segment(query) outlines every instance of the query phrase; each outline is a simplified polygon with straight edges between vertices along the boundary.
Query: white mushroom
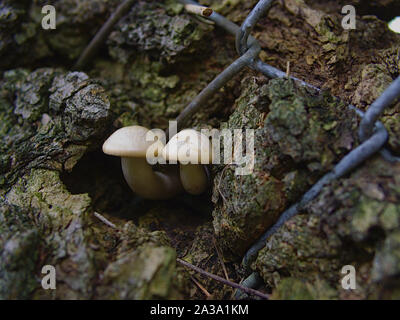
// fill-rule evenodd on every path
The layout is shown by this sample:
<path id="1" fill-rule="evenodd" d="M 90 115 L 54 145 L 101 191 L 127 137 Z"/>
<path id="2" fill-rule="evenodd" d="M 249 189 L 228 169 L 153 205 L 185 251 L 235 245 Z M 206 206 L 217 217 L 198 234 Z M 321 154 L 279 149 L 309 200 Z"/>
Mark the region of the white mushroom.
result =
<path id="1" fill-rule="evenodd" d="M 208 176 L 203 165 L 201 164 L 209 164 L 212 160 L 212 148 L 209 139 L 203 134 L 192 129 L 185 129 L 173 136 L 164 148 L 163 152 L 163 156 L 166 160 L 173 161 L 179 161 L 180 165 L 180 178 L 184 189 L 189 193 L 194 195 L 198 195 L 204 192 L 207 188 L 209 184 Z"/>
<path id="2" fill-rule="evenodd" d="M 163 172 L 159 171 L 154 171 L 152 166 L 147 162 L 146 155 L 148 148 L 156 143 L 160 144 L 158 150 L 162 150 L 164 146 L 161 141 L 146 141 L 146 136 L 149 131 L 147 128 L 140 126 L 124 127 L 114 132 L 103 144 L 103 152 L 107 154 L 121 157 L 122 168 L 125 179 L 132 190 L 138 195 L 148 199 L 158 200 L 171 198 L 182 192 L 182 186 L 179 180 L 178 172 L 175 166 L 167 166 Z M 154 157 L 158 156 L 156 153 Z"/>

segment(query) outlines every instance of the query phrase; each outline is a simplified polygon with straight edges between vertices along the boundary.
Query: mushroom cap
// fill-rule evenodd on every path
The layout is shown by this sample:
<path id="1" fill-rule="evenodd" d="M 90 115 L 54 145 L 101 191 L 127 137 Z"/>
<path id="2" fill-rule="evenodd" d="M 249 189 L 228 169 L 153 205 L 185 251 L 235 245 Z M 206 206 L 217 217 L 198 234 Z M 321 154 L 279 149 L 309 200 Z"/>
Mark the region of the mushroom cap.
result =
<path id="1" fill-rule="evenodd" d="M 172 137 L 169 141 L 165 146 L 163 150 L 163 156 L 166 160 L 179 161 L 180 163 L 201 164 L 207 164 L 211 163 L 212 159 L 212 146 L 207 136 L 193 129 L 184 129 Z"/>
<path id="2" fill-rule="evenodd" d="M 146 136 L 149 131 L 147 128 L 140 126 L 135 125 L 121 128 L 114 132 L 104 143 L 102 148 L 104 153 L 111 155 L 125 157 L 136 157 L 145 158 L 147 149 L 155 143 L 163 143 L 160 141 L 146 141 Z"/>

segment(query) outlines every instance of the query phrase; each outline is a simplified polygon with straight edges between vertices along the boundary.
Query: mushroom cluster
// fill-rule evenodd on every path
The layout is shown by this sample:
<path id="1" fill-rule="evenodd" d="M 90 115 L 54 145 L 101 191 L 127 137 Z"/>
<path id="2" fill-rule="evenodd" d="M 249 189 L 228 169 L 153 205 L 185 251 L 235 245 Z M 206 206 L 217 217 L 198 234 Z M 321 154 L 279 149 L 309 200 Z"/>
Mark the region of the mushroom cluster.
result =
<path id="1" fill-rule="evenodd" d="M 143 198 L 155 200 L 162 200 L 171 198 L 185 191 L 193 195 L 199 195 L 207 189 L 209 182 L 207 171 L 204 165 L 212 162 L 212 149 L 210 141 L 204 134 L 192 129 L 185 129 L 174 135 L 166 145 L 158 139 L 154 139 L 154 135 L 148 134 L 152 131 L 142 126 L 130 126 L 121 128 L 114 132 L 103 144 L 103 152 L 107 154 L 121 157 L 121 164 L 124 177 L 132 191 Z M 163 166 L 158 170 L 152 164 L 157 162 L 157 159 L 162 159 L 169 165 Z M 179 162 L 179 168 L 175 165 L 169 164 Z"/>

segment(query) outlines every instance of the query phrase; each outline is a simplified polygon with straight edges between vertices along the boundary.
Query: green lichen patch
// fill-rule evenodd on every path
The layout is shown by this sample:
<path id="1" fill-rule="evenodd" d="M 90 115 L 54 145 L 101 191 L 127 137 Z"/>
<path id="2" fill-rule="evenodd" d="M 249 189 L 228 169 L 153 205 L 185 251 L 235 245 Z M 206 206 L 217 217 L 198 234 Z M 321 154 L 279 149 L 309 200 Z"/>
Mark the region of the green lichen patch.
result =
<path id="1" fill-rule="evenodd" d="M 389 31 L 386 22 L 377 18 L 377 13 L 384 11 L 389 14 L 391 5 L 387 1 L 379 2 L 358 1 L 356 8 L 356 30 L 345 30 L 342 26 L 343 16 L 340 11 L 347 3 L 330 1 L 322 3 L 315 1 L 288 0 L 283 2 L 275 2 L 266 16 L 261 18 L 255 29 L 254 34 L 260 42 L 263 50 L 261 57 L 264 61 L 282 70 L 286 69 L 289 62 L 291 74 L 321 88 L 329 88 L 333 94 L 348 100 L 358 85 L 359 79 L 355 80 L 366 64 L 375 63 L 375 57 L 379 56 L 381 51 L 394 49 L 398 48 L 399 35 Z M 393 71 L 396 64 L 389 63 L 387 69 Z M 370 8 L 362 12 L 359 8 L 375 7 L 374 11 Z"/>
<path id="2" fill-rule="evenodd" d="M 4 189 L 12 185 L 20 175 L 33 168 L 49 168 L 61 171 L 65 169 L 71 170 L 77 161 L 86 151 L 97 147 L 104 138 L 110 118 L 109 110 L 110 103 L 102 87 L 89 80 L 87 74 L 76 72 L 67 73 L 54 69 L 46 68 L 37 70 L 31 73 L 26 70 L 17 69 L 5 72 L 1 80 L 0 113 L 1 124 L 0 129 L 1 137 L 0 184 Z"/>
<path id="3" fill-rule="evenodd" d="M 197 42 L 202 38 L 204 31 L 199 24 L 192 21 L 187 15 L 182 12 L 182 7 L 173 6 L 172 0 L 166 4 L 159 2 L 150 2 L 138 1 L 132 8 L 129 14 L 123 19 L 118 24 L 115 31 L 111 34 L 108 42 L 110 54 L 114 57 L 117 57 L 126 63 L 135 51 L 144 51 L 158 59 L 164 59 L 168 62 L 175 62 L 177 56 L 185 52 L 186 54 L 193 52 L 193 44 Z"/>
<path id="4" fill-rule="evenodd" d="M 0 246 L 0 255 L 4 258 L 0 267 L 2 278 L 1 298 L 25 298 L 46 299 L 50 298 L 75 299 L 103 298 L 107 295 L 95 289 L 103 284 L 101 274 L 105 269 L 119 272 L 119 261 L 129 260 L 132 255 L 140 255 L 137 250 L 156 246 L 165 248 L 165 263 L 160 260 L 160 269 L 154 277 L 156 284 L 140 282 L 135 290 L 135 297 L 182 297 L 188 284 L 182 269 L 175 269 L 175 250 L 169 246 L 170 242 L 165 233 L 137 227 L 124 219 L 116 218 L 118 229 L 111 228 L 94 216 L 92 199 L 79 185 L 79 178 L 73 182 L 76 194 L 72 194 L 60 179 L 60 174 L 74 169 L 76 164 L 87 152 L 98 148 L 105 138 L 110 120 L 110 102 L 102 87 L 89 79 L 85 73 L 64 71 L 47 68 L 31 72 L 20 69 L 5 72 L 3 76 L 0 105 L 2 150 L 1 173 L 2 191 L 2 216 L 0 227 L 3 231 Z M 41 269 L 46 263 L 56 267 L 57 290 L 43 290 L 40 284 L 42 276 Z M 159 251 L 141 256 L 141 261 L 152 264 L 160 255 Z M 143 278 L 145 270 L 138 268 L 136 275 Z M 119 283 L 113 287 L 122 292 L 123 284 Z M 104 186 L 111 186 L 115 179 Z M 102 161 L 98 156 L 94 161 Z M 110 207 L 98 206 L 106 210 Z M 90 194 L 97 196 L 100 192 Z"/>
<path id="5" fill-rule="evenodd" d="M 270 226 L 287 207 L 298 200 L 305 191 L 359 143 L 357 137 L 359 119 L 327 92 L 318 93 L 299 88 L 286 79 L 269 81 L 247 67 L 205 103 L 187 124 L 199 128 L 255 129 L 255 167 L 249 176 L 235 176 L 236 165 L 214 165 L 213 196 L 215 207 L 210 209 L 209 192 L 200 197 L 179 197 L 171 201 L 155 202 L 138 199 L 123 180 L 119 158 L 102 155 L 99 147 L 111 131 L 122 126 L 135 124 L 166 129 L 169 119 L 175 118 L 212 79 L 237 58 L 233 36 L 215 26 L 200 22 L 175 0 L 134 2 L 132 10 L 120 20 L 87 69 L 89 73 L 66 71 L 57 67 L 69 68 L 121 1 L 117 0 L 53 0 L 57 13 L 57 30 L 42 30 L 41 25 L 43 0 L 0 0 L 0 70 L 9 70 L 1 74 L 0 89 L 0 298 L 27 299 L 156 299 L 205 298 L 205 294 L 189 277 L 193 278 L 217 299 L 232 299 L 233 289 L 175 264 L 175 257 L 184 259 L 210 272 L 237 282 L 244 276 L 238 264 L 247 248 Z M 269 241 L 252 266 L 263 278 L 275 299 L 322 299 L 399 298 L 399 171 L 397 166 L 389 164 L 376 157 L 350 175 L 325 187 L 322 193 L 303 213 L 290 220 Z M 270 11 L 261 17 L 252 33 L 262 45 L 261 59 L 282 70 L 287 70 L 292 75 L 324 88 L 365 110 L 398 74 L 399 36 L 388 31 L 386 20 L 395 15 L 398 0 L 357 1 L 357 29 L 348 31 L 341 27 L 343 1 L 284 0 L 274 2 Z M 221 0 L 201 0 L 239 25 L 258 1 Z M 381 120 L 389 132 L 388 148 L 399 153 L 398 103 L 386 110 Z M 357 290 L 342 290 L 340 282 L 341 266 L 353 264 L 357 271 Z M 46 264 L 55 265 L 57 274 L 57 291 L 43 290 L 41 286 L 41 267 Z"/>
<path id="6" fill-rule="evenodd" d="M 21 222 L 2 219 L 0 226 L 5 229 L 11 222 L 14 227 L 1 238 L 1 253 L 4 258 L 0 271 L 4 273 L 4 288 L 3 297 L 32 297 L 38 299 L 49 298 L 72 299 L 106 298 L 123 299 L 174 298 L 182 297 L 188 285 L 184 273 L 175 267 L 175 250 L 169 246 L 170 241 L 164 232 L 159 231 L 151 232 L 147 229 L 139 228 L 131 222 L 116 221 L 118 229 L 110 228 L 95 217 L 91 205 L 91 200 L 87 194 L 70 194 L 61 181 L 57 172 L 39 169 L 21 178 L 4 197 L 7 204 L 16 208 L 9 219 L 17 219 Z M 56 266 L 57 291 L 43 290 L 40 285 L 41 267 L 47 264 Z M 26 290 L 17 289 L 8 291 L 15 279 L 27 282 Z M 23 222 L 29 229 L 16 230 Z M 31 263 L 32 267 L 26 267 L 25 262 Z M 31 254 L 27 255 L 27 250 L 32 250 Z"/>
<path id="7" fill-rule="evenodd" d="M 28 215 L 29 211 L 25 210 L 13 205 L 8 205 L 2 200 L 0 203 L 0 299 L 28 299 L 31 295 L 33 291 L 39 284 L 38 280 L 35 275 L 38 261 L 40 261 L 40 253 L 43 249 L 44 242 L 38 228 L 33 224 Z"/>
<path id="8" fill-rule="evenodd" d="M 393 49 L 382 50 L 382 55 L 383 63 L 366 65 L 362 70 L 358 86 L 352 97 L 352 102 L 356 105 L 361 108 L 367 109 L 383 92 L 391 83 L 393 80 L 393 74 L 391 74 L 391 66 L 387 63 L 398 63 L 398 61 L 391 61 L 390 59 L 395 60 L 394 56 L 390 57 L 390 53 L 394 54 L 396 47 L 391 48 Z M 394 152 L 399 153 L 400 149 L 399 141 L 398 137 L 400 133 L 400 120 L 399 122 L 400 103 L 395 103 L 385 110 L 381 119 L 388 131 L 389 135 L 388 145 Z M 392 72 L 397 72 L 396 77 L 400 74 L 396 71 L 392 70 Z"/>
<path id="9" fill-rule="evenodd" d="M 270 287 L 276 287 L 279 293 L 280 282 L 288 277 L 303 281 L 307 287 L 314 287 L 316 279 L 312 277 L 317 276 L 334 289 L 336 296 L 342 299 L 358 298 L 375 298 L 382 294 L 389 298 L 396 297 L 396 291 L 388 284 L 400 274 L 399 263 L 398 228 L 400 217 L 398 178 L 400 166 L 383 161 L 380 157 L 376 157 L 349 177 L 341 179 L 326 186 L 321 194 L 308 206 L 308 214 L 296 216 L 287 222 L 282 229 L 268 239 L 266 246 L 260 253 L 253 267 L 259 272 Z M 350 293 L 341 287 L 342 271 L 343 265 L 352 265 L 356 268 L 357 288 Z"/>
<path id="10" fill-rule="evenodd" d="M 109 265 L 104 272 L 104 277 L 101 284 L 98 288 L 98 297 L 102 299 L 175 299 L 182 298 L 181 294 L 174 286 L 176 266 L 175 257 L 176 259 L 176 253 L 171 247 L 145 247 L 129 253 Z"/>
<path id="11" fill-rule="evenodd" d="M 255 128 L 255 157 L 254 170 L 251 174 L 242 176 L 235 175 L 236 165 L 220 166 L 215 169 L 213 201 L 217 204 L 213 214 L 215 231 L 228 258 L 238 257 L 261 235 L 266 228 L 272 224 L 289 204 L 299 198 L 318 177 L 332 168 L 337 161 L 357 144 L 356 128 L 357 119 L 354 113 L 327 93 L 315 95 L 302 88 L 297 88 L 292 81 L 283 79 L 272 80 L 268 83 L 244 79 L 243 84 L 242 96 L 237 99 L 234 112 L 224 127 L 232 129 Z"/>
<path id="12" fill-rule="evenodd" d="M 46 260 L 41 263 L 56 265 L 57 280 L 60 285 L 58 289 L 54 294 L 59 297 L 90 297 L 93 289 L 91 283 L 95 279 L 98 266 L 101 260 L 91 245 L 91 231 L 89 227 L 90 220 L 89 216 L 90 198 L 86 195 L 71 195 L 60 180 L 57 172 L 39 169 L 40 170 L 32 170 L 32 173 L 21 178 L 4 197 L 7 203 L 17 206 L 29 213 L 29 217 L 36 227 L 45 243 L 44 252 Z M 34 295 L 47 294 L 42 290 L 38 289 Z M 35 272 L 30 276 L 35 278 Z M 95 258 L 99 259 L 96 265 Z M 51 291 L 46 293 L 51 295 Z"/>
<path id="13" fill-rule="evenodd" d="M 318 279 L 311 285 L 300 280 L 295 278 L 284 278 L 279 284 L 271 296 L 271 300 L 329 300 L 337 298 L 335 292 L 325 281 Z"/>
<path id="14" fill-rule="evenodd" d="M 364 106 L 369 105 L 379 97 L 392 81 L 392 78 L 384 65 L 376 64 L 371 64 L 365 66 L 362 70 L 361 75 L 361 79 L 359 85 L 354 93 L 352 101 L 355 105 L 360 106 Z"/>

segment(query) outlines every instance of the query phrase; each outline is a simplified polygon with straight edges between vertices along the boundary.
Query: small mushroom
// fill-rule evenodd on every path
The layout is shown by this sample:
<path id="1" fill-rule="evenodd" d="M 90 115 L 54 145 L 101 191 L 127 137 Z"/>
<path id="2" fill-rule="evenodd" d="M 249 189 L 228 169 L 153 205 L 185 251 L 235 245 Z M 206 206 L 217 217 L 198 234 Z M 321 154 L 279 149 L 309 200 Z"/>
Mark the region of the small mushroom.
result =
<path id="1" fill-rule="evenodd" d="M 193 195 L 198 195 L 204 192 L 207 188 L 209 184 L 209 180 L 206 167 L 201 164 L 210 164 L 212 160 L 212 148 L 209 139 L 204 135 L 192 129 L 185 129 L 173 136 L 164 148 L 163 152 L 163 156 L 166 160 L 173 161 L 179 161 L 180 165 L 180 178 L 184 189 L 189 193 Z"/>
<path id="2" fill-rule="evenodd" d="M 146 156 L 147 150 L 156 143 L 160 145 L 154 150 L 163 150 L 164 144 L 160 141 L 146 141 L 146 136 L 149 131 L 147 128 L 140 126 L 128 126 L 117 130 L 103 143 L 103 152 L 107 154 L 121 157 L 121 163 L 123 172 L 125 179 L 132 190 L 138 195 L 148 199 L 159 200 L 171 198 L 182 192 L 182 188 L 176 166 L 166 166 L 163 171 L 154 171 L 152 166 L 146 161 L 149 158 L 158 156 L 157 151 L 153 152 L 156 154 Z"/>

